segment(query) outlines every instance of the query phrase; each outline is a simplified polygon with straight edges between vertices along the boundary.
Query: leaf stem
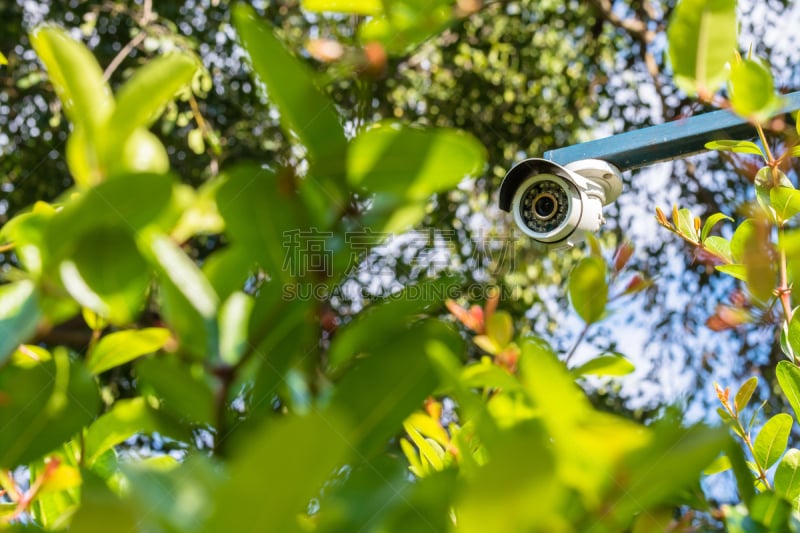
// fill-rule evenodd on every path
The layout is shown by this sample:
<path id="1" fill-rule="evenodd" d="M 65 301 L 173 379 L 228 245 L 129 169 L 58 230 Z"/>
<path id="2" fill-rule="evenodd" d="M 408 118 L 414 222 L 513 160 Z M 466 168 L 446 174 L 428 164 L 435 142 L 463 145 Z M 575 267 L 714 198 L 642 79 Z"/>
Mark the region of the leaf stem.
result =
<path id="1" fill-rule="evenodd" d="M 578 336 L 575 342 L 565 358 L 564 362 L 567 366 L 571 359 L 575 355 L 577 349 L 582 342 L 588 331 L 592 323 L 586 323 L 584 327 Z"/>

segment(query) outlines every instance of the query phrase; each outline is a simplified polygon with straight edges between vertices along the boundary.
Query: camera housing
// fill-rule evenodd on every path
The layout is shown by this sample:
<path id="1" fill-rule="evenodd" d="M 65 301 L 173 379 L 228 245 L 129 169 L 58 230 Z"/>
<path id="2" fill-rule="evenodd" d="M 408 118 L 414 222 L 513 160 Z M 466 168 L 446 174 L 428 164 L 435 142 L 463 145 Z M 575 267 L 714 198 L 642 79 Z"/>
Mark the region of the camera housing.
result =
<path id="1" fill-rule="evenodd" d="M 548 160 L 537 158 L 529 158 L 518 163 L 508 171 L 501 185 L 499 199 L 500 208 L 512 214 L 517 225 L 526 235 L 550 248 L 569 248 L 582 240 L 585 232 L 597 232 L 605 221 L 602 215 L 602 207 L 616 200 L 622 190 L 621 170 L 608 162 L 594 159 L 579 160 L 563 166 Z"/>

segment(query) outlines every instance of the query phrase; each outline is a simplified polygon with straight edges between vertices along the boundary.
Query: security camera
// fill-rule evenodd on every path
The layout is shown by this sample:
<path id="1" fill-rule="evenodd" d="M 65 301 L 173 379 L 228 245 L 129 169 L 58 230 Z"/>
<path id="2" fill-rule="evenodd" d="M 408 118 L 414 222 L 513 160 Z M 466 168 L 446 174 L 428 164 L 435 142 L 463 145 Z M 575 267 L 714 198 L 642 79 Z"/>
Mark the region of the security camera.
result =
<path id="1" fill-rule="evenodd" d="M 499 197 L 500 209 L 512 213 L 516 224 L 526 235 L 550 248 L 569 248 L 581 241 L 585 232 L 597 232 L 605 221 L 602 215 L 602 207 L 614 201 L 622 191 L 621 171 L 610 163 L 595 159 L 580 160 L 562 166 L 546 159 L 531 158 L 521 161 L 508 171 L 501 185 Z"/>

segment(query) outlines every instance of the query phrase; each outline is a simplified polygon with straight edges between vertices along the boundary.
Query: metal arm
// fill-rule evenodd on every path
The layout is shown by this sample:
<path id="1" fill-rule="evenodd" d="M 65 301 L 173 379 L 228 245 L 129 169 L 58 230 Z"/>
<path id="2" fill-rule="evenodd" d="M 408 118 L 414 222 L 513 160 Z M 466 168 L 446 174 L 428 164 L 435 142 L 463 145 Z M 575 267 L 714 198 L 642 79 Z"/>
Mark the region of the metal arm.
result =
<path id="1" fill-rule="evenodd" d="M 731 139 L 742 140 L 751 138 L 756 135 L 754 127 L 742 118 L 727 110 L 720 110 L 650 127 L 615 135 L 610 137 L 545 152 L 543 157 L 562 166 L 583 159 L 599 159 L 612 164 L 622 171 L 629 170 L 660 162 L 679 158 L 703 151 L 706 143 L 713 140 Z M 788 113 L 800 109 L 800 91 L 784 95 L 784 105 L 776 114 Z"/>

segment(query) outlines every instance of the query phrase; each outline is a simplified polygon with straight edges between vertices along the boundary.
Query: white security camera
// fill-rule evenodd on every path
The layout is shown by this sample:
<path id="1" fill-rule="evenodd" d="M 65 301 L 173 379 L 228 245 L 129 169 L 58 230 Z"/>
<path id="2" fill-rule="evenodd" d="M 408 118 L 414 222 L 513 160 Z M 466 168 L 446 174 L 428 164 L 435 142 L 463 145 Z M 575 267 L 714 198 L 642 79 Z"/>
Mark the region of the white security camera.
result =
<path id="1" fill-rule="evenodd" d="M 605 221 L 602 215 L 602 207 L 614 201 L 622 191 L 621 171 L 610 163 L 595 159 L 580 160 L 562 166 L 545 159 L 531 158 L 521 161 L 508 171 L 501 185 L 499 197 L 500 209 L 512 213 L 516 224 L 527 236 L 551 248 L 569 248 L 581 241 L 585 232 L 597 232 Z"/>

